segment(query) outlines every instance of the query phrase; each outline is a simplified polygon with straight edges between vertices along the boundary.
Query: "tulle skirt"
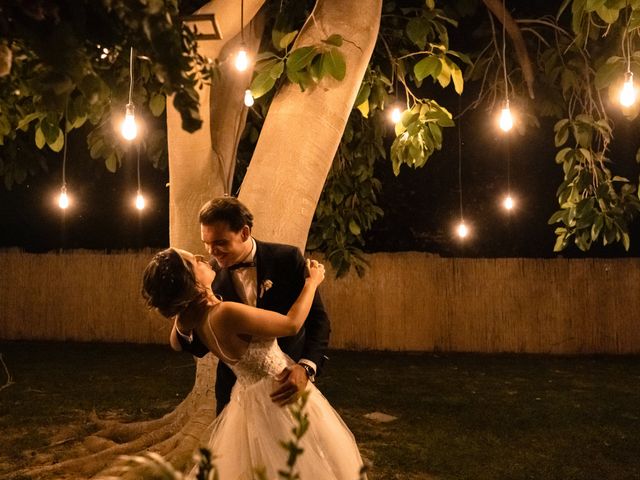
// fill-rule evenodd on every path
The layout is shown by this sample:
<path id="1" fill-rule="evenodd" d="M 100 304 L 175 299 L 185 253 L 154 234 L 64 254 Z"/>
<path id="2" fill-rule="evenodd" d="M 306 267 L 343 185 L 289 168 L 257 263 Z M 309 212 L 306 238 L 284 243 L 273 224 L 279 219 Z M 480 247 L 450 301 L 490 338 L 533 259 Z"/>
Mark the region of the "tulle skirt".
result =
<path id="1" fill-rule="evenodd" d="M 214 456 L 214 463 L 222 480 L 254 480 L 256 468 L 264 468 L 269 480 L 279 479 L 277 471 L 287 468 L 288 451 L 280 444 L 293 439 L 292 429 L 296 426 L 296 422 L 288 407 L 281 407 L 272 402 L 269 395 L 275 389 L 275 384 L 271 378 L 266 378 L 248 387 L 236 384 L 232 392 L 231 401 L 215 421 L 208 446 Z M 294 471 L 298 472 L 301 480 L 358 480 L 362 462 L 354 437 L 341 418 L 317 388 L 310 382 L 307 387 L 308 398 L 304 411 L 308 417 L 310 427 L 299 442 L 303 452 L 297 459 Z"/>

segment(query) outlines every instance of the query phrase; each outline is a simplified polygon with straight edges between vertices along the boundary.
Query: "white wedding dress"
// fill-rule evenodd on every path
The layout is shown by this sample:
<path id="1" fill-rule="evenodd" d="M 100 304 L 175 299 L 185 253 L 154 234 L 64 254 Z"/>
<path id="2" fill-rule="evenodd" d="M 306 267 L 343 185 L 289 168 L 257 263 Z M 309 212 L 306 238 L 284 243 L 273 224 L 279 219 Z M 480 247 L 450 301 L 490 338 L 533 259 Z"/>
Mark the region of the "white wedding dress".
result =
<path id="1" fill-rule="evenodd" d="M 269 480 L 278 479 L 278 470 L 286 469 L 288 453 L 279 442 L 293 439 L 292 429 L 296 424 L 292 415 L 287 407 L 281 407 L 272 402 L 269 396 L 276 386 L 274 378 L 293 362 L 279 347 L 275 339 L 254 339 L 241 358 L 235 362 L 227 362 L 237 377 L 237 381 L 232 391 L 230 402 L 215 421 L 208 447 L 214 456 L 214 462 L 221 480 L 254 480 L 256 468 L 263 467 Z M 304 452 L 298 457 L 295 468 L 302 480 L 358 480 L 362 461 L 354 437 L 341 418 L 315 386 L 310 381 L 307 387 L 308 399 L 304 410 L 311 424 L 299 443 Z"/>

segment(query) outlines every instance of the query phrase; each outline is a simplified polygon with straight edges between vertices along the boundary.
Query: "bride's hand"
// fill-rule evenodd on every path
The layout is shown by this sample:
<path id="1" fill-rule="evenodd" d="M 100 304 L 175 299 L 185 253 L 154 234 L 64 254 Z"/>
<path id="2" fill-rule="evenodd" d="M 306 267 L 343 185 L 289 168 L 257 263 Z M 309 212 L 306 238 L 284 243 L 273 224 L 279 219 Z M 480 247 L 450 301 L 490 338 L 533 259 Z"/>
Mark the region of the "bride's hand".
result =
<path id="1" fill-rule="evenodd" d="M 309 279 L 314 282 L 316 286 L 320 284 L 324 280 L 325 274 L 325 270 L 324 265 L 320 263 L 316 260 L 306 259 L 306 267 L 309 274 L 308 280 Z"/>

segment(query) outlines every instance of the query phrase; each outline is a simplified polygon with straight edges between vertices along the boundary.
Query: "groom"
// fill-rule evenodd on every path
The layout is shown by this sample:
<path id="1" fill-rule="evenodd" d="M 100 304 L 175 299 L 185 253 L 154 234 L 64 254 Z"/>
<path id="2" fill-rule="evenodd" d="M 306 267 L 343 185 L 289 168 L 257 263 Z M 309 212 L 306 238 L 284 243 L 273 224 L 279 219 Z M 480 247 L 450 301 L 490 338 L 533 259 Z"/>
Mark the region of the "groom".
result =
<path id="1" fill-rule="evenodd" d="M 252 238 L 253 216 L 245 205 L 234 197 L 220 197 L 207 202 L 201 209 L 199 215 L 201 238 L 208 252 L 218 264 L 219 268 L 211 289 L 226 301 L 234 301 L 285 314 L 294 302 L 303 287 L 306 271 L 304 258 L 295 246 L 262 242 Z M 277 339 L 281 349 L 298 363 L 285 370 L 279 379 L 279 384 L 271 395 L 273 402 L 283 405 L 292 402 L 306 386 L 308 380 L 314 381 L 323 363 L 330 333 L 330 324 L 319 294 L 316 293 L 309 315 L 297 335 Z M 218 415 L 228 403 L 232 388 L 236 380 L 235 374 L 223 363 L 219 361 L 215 389 Z M 209 352 L 194 333 L 177 331 L 177 337 L 183 349 L 199 357 Z"/>

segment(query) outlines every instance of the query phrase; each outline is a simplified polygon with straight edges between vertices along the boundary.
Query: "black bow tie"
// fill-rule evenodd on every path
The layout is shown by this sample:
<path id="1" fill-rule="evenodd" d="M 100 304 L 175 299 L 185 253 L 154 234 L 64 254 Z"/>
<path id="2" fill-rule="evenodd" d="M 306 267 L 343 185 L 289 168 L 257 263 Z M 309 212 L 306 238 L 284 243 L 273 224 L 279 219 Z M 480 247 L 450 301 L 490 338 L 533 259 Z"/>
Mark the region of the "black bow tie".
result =
<path id="1" fill-rule="evenodd" d="M 256 266 L 255 262 L 251 261 L 252 262 L 242 262 L 232 265 L 228 268 L 229 271 L 233 271 L 238 269 L 255 267 Z"/>

